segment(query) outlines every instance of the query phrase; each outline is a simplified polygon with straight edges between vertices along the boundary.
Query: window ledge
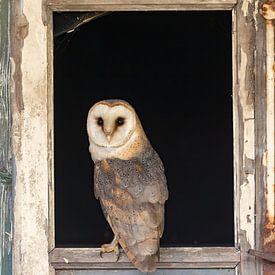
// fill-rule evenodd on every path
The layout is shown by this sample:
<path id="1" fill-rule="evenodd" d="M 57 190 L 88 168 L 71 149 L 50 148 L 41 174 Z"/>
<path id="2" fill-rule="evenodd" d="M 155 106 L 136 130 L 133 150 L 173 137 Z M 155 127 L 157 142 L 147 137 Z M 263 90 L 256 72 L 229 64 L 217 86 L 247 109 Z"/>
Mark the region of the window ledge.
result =
<path id="1" fill-rule="evenodd" d="M 180 247 L 173 247 L 169 248 L 160 248 L 160 261 L 157 265 L 158 268 L 235 268 L 240 261 L 240 251 L 233 247 L 201 247 L 197 248 L 191 247 L 186 248 Z M 100 254 L 100 248 L 55 248 L 50 253 L 50 264 L 56 269 L 125 269 L 134 268 L 127 258 L 125 254 L 121 253 L 120 259 L 116 262 L 116 256 L 112 253 L 104 254 L 101 259 Z"/>

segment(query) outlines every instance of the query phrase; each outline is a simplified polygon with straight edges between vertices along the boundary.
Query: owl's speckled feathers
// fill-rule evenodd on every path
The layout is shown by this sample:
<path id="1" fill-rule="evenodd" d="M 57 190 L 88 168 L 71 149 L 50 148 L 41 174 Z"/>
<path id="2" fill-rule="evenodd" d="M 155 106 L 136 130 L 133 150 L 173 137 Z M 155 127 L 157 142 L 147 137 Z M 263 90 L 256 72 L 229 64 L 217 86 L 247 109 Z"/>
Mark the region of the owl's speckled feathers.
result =
<path id="1" fill-rule="evenodd" d="M 89 112 L 87 125 L 90 143 L 90 152 L 95 163 L 94 188 L 96 198 L 99 199 L 105 216 L 111 227 L 115 236 L 131 262 L 139 269 L 144 272 L 155 271 L 160 239 L 163 233 L 164 223 L 164 204 L 168 197 L 168 192 L 162 163 L 158 155 L 151 146 L 143 130 L 140 122 L 134 110 L 127 102 L 119 100 L 112 101 L 102 101 L 93 106 Z M 104 138 L 104 135 L 100 133 L 96 135 L 94 127 L 100 127 L 101 131 L 114 137 L 115 141 L 112 144 L 112 138 Z M 104 129 L 104 122 L 109 128 L 108 130 Z M 119 136 L 115 131 L 120 128 Z"/>

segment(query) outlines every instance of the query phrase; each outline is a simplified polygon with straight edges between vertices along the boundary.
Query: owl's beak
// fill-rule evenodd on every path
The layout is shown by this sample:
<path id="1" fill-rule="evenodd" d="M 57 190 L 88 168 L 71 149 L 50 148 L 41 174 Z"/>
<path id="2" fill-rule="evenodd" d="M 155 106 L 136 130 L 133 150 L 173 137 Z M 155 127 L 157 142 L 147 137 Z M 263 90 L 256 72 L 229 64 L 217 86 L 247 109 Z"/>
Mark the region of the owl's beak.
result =
<path id="1" fill-rule="evenodd" d="M 111 134 L 107 134 L 109 135 L 106 135 L 108 142 L 110 143 L 111 138 Z"/>
<path id="2" fill-rule="evenodd" d="M 109 143 L 110 143 L 110 142 L 112 135 L 112 131 L 109 130 L 109 131 L 105 129 L 104 128 L 104 132 Z"/>

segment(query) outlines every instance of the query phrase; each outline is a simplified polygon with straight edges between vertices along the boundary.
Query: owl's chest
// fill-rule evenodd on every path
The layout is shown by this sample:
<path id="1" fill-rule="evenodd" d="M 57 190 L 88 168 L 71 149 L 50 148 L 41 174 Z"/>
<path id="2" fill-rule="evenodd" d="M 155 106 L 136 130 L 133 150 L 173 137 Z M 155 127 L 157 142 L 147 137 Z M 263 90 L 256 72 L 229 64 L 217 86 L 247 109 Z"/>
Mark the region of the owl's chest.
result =
<path id="1" fill-rule="evenodd" d="M 95 169 L 95 191 L 97 196 L 105 199 L 109 199 L 122 201 L 129 202 L 130 200 L 134 200 L 141 196 L 143 191 L 142 178 L 139 174 L 140 167 L 139 167 L 132 161 L 110 160 L 101 160 Z"/>

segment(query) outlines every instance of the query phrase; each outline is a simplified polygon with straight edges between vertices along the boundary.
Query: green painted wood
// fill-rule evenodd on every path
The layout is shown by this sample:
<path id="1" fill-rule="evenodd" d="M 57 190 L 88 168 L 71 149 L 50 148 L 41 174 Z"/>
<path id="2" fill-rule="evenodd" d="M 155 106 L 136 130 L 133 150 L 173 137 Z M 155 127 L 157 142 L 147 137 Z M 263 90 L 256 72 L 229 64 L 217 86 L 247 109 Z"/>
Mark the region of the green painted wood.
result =
<path id="1" fill-rule="evenodd" d="M 10 125 L 11 125 L 9 84 L 10 74 L 10 54 L 9 31 L 9 18 L 10 0 L 0 0 L 0 78 L 0 271 L 1 275 L 7 275 L 11 274 L 11 243 L 12 237 L 11 233 L 12 207 L 11 161 L 10 138 Z"/>

